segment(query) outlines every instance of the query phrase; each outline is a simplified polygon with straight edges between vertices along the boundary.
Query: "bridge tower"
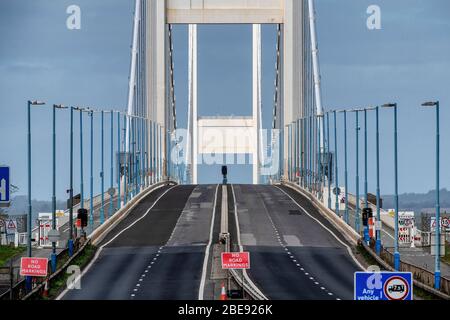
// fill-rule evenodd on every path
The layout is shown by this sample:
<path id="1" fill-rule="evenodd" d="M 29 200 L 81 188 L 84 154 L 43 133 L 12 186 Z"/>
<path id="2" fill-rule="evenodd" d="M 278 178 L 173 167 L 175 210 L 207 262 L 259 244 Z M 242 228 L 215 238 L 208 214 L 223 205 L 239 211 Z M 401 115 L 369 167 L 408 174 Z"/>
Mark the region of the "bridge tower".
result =
<path id="1" fill-rule="evenodd" d="M 198 139 L 201 129 L 214 127 L 222 132 L 231 126 L 237 126 L 247 132 L 249 143 L 246 147 L 246 152 L 253 154 L 253 182 L 258 184 L 260 155 L 262 151 L 261 138 L 258 132 L 261 126 L 261 24 L 278 24 L 281 36 L 279 56 L 280 63 L 278 87 L 279 91 L 276 112 L 279 117 L 274 123 L 276 128 L 281 130 L 281 140 L 282 176 L 287 178 L 289 155 L 288 146 L 290 139 L 286 126 L 304 116 L 308 108 L 312 110 L 315 104 L 315 114 L 323 114 L 320 99 L 320 80 L 318 63 L 314 64 L 314 70 L 310 70 L 304 62 L 309 58 L 317 62 L 317 44 L 309 45 L 310 51 L 306 50 L 305 35 L 309 31 L 314 32 L 310 39 L 315 41 L 315 29 L 307 27 L 310 23 L 314 24 L 314 15 L 313 0 L 160 0 L 142 2 L 145 27 L 145 60 L 146 112 L 151 119 L 158 123 L 162 130 L 161 159 L 163 175 L 167 177 L 168 165 L 168 149 L 170 145 L 170 132 L 173 128 L 170 122 L 171 105 L 170 94 L 171 89 L 169 80 L 171 69 L 167 64 L 171 53 L 170 32 L 170 24 L 189 24 L 189 131 L 192 137 L 188 144 L 187 157 L 191 183 L 197 183 L 197 162 L 199 153 L 208 151 L 208 146 Z M 197 24 L 236 24 L 253 24 L 253 114 L 251 119 L 209 119 L 197 117 L 197 90 L 202 88 L 197 88 Z M 307 72 L 313 72 L 316 94 L 311 100 L 306 98 L 313 88 L 306 89 L 305 82 Z M 227 151 L 230 147 L 227 142 L 216 144 L 216 150 Z M 322 130 L 322 124 L 317 127 Z"/>

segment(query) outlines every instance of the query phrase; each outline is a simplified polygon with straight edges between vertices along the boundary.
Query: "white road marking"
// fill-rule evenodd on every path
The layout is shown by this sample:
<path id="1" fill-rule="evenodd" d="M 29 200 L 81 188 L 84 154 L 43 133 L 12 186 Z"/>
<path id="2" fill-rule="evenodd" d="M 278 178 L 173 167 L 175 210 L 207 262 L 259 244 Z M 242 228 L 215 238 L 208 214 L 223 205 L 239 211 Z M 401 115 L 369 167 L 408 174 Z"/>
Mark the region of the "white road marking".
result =
<path id="1" fill-rule="evenodd" d="M 91 261 L 82 272 L 79 278 L 80 280 L 81 282 L 81 278 L 87 273 L 94 263 L 98 258 L 104 247 L 108 245 L 118 237 L 124 232 L 132 227 L 138 222 L 147 216 L 148 214 L 163 196 L 167 194 L 168 192 L 177 187 L 176 185 L 168 189 L 156 199 L 152 205 L 143 215 L 128 226 L 120 231 L 120 232 L 107 242 L 100 247 L 97 251 L 94 257 Z M 55 300 L 60 300 L 66 295 L 69 290 L 67 287 Z"/>
<path id="2" fill-rule="evenodd" d="M 366 270 L 356 258 L 353 253 L 350 247 L 344 242 L 332 231 L 317 219 L 314 217 L 305 209 L 294 199 L 287 193 L 279 187 L 275 186 L 277 188 L 293 201 L 296 205 L 306 213 L 310 218 L 314 220 L 332 235 L 336 238 L 336 240 L 342 244 L 347 250 L 349 254 L 361 270 Z"/>

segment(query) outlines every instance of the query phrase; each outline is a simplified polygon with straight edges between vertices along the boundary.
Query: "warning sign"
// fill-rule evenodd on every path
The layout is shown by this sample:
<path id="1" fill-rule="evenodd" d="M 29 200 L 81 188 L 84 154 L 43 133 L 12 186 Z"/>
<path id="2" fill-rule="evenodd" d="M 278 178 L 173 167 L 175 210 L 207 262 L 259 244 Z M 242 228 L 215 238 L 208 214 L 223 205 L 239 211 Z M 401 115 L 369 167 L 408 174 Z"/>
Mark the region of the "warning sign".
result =
<path id="1" fill-rule="evenodd" d="M 223 252 L 222 255 L 222 269 L 250 269 L 250 256 L 249 252 Z"/>
<path id="2" fill-rule="evenodd" d="M 17 231 L 17 224 L 16 220 L 12 219 L 7 219 L 5 222 L 6 229 L 6 233 L 9 234 L 15 234 Z"/>
<path id="3" fill-rule="evenodd" d="M 48 259 L 45 258 L 23 257 L 21 259 L 20 271 L 20 275 L 23 276 L 46 277 L 47 276 L 48 268 Z"/>

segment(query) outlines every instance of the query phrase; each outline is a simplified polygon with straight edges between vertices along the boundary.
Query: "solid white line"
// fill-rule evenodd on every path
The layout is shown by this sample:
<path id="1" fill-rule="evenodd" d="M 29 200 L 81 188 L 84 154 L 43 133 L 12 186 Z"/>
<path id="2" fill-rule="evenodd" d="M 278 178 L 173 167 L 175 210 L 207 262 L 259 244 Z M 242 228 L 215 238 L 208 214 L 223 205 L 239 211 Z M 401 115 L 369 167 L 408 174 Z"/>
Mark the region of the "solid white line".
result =
<path id="1" fill-rule="evenodd" d="M 122 230 L 116 235 L 106 243 L 101 246 L 97 251 L 95 256 L 94 257 L 87 266 L 82 272 L 79 277 L 77 277 L 76 281 L 81 281 L 81 278 L 87 273 L 99 256 L 104 247 L 111 243 L 113 241 L 124 232 L 133 226 L 138 222 L 147 216 L 148 214 L 151 210 L 163 196 L 177 186 L 173 186 L 167 190 L 160 196 L 159 196 L 148 210 L 139 218 L 132 223 L 127 227 Z M 66 288 L 55 300 L 61 300 L 68 291 L 70 289 Z"/>
<path id="2" fill-rule="evenodd" d="M 209 257 L 209 253 L 212 242 L 213 236 L 213 232 L 215 220 L 216 210 L 217 198 L 219 185 L 217 185 L 215 193 L 214 205 L 213 206 L 212 216 L 210 230 L 210 234 L 209 241 L 206 248 L 204 260 L 203 264 L 202 275 L 199 290 L 198 300 L 204 300 L 204 293 L 206 278 L 207 269 Z"/>
<path id="3" fill-rule="evenodd" d="M 362 266 L 362 265 L 356 258 L 353 253 L 350 247 L 338 237 L 337 236 L 336 234 L 314 217 L 286 192 L 279 187 L 275 186 L 277 188 L 287 196 L 301 209 L 312 219 L 314 220 L 332 235 L 344 246 L 345 246 L 349 254 L 362 271 L 366 269 Z"/>

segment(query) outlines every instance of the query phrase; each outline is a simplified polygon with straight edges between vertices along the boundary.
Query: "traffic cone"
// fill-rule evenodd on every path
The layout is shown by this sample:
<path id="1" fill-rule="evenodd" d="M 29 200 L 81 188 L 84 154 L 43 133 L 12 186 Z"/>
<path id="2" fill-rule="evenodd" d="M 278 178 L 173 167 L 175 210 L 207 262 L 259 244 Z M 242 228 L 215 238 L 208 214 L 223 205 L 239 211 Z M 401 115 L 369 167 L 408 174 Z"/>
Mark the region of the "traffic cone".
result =
<path id="1" fill-rule="evenodd" d="M 48 297 L 49 288 L 48 283 L 48 279 L 47 277 L 44 283 L 44 288 L 42 296 L 45 298 Z"/>
<path id="2" fill-rule="evenodd" d="M 220 300 L 227 300 L 227 296 L 225 286 L 223 282 L 222 284 L 221 291 Z"/>

